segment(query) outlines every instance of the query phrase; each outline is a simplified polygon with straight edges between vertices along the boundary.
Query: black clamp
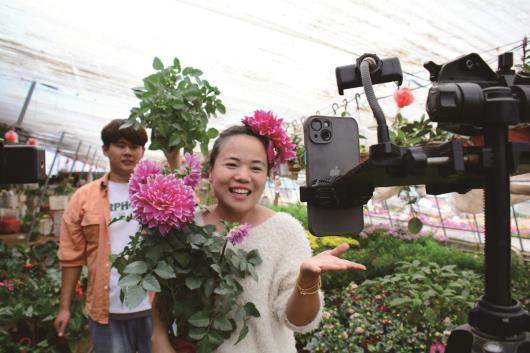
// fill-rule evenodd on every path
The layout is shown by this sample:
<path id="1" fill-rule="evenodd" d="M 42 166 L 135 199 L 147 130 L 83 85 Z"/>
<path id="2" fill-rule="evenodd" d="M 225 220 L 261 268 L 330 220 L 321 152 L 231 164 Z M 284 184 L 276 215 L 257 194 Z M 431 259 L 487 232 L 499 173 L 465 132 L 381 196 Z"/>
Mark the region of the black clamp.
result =
<path id="1" fill-rule="evenodd" d="M 361 206 L 367 203 L 372 196 L 375 187 L 367 185 L 353 190 L 347 185 L 341 186 L 340 179 L 342 178 L 340 177 L 331 177 L 323 179 L 319 179 L 313 180 L 311 186 L 300 187 L 300 200 L 303 202 L 307 202 L 313 205 L 325 208 L 337 208 L 344 209 Z"/>

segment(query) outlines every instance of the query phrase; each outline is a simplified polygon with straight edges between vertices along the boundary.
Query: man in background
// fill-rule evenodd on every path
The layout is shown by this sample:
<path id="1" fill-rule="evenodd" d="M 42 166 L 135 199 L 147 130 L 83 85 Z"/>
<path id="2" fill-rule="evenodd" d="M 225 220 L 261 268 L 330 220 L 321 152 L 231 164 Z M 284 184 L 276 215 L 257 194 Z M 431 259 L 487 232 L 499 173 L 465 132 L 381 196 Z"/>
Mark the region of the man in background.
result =
<path id="1" fill-rule="evenodd" d="M 107 124 L 101 132 L 103 154 L 109 159 L 110 171 L 101 178 L 85 185 L 76 191 L 70 201 L 62 219 L 59 249 L 58 253 L 62 272 L 62 282 L 60 308 L 54 324 L 59 336 L 64 336 L 70 320 L 70 306 L 83 266 L 88 266 L 88 287 L 85 307 L 89 317 L 90 330 L 96 353 L 151 353 L 151 307 L 147 296 L 137 308 L 130 309 L 120 302 L 119 273 L 112 267 L 108 256 L 121 253 L 129 241 L 129 237 L 135 234 L 139 228 L 138 222 L 134 220 L 129 221 L 121 220 L 108 225 L 112 219 L 133 213 L 127 190 L 129 179 L 135 167 L 144 155 L 147 134 L 145 129 L 123 126 L 128 120 L 116 119 Z"/>

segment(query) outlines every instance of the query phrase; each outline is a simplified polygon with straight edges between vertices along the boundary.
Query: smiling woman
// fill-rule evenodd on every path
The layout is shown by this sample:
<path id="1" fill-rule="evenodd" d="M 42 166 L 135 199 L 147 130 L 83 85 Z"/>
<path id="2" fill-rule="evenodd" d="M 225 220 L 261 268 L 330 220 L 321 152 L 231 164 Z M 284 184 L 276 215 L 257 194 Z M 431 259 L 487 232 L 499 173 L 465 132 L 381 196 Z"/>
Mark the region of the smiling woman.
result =
<path id="1" fill-rule="evenodd" d="M 216 349 L 216 353 L 238 353 L 249 352 L 270 353 L 275 352 L 296 353 L 294 332 L 306 332 L 318 327 L 323 307 L 323 296 L 320 290 L 320 274 L 330 271 L 342 271 L 352 269 L 365 269 L 362 265 L 342 259 L 338 256 L 348 249 L 348 244 L 343 244 L 312 257 L 311 250 L 302 225 L 288 214 L 273 211 L 258 204 L 264 189 L 268 173 L 274 165 L 294 156 L 293 145 L 281 126 L 282 120 L 277 118 L 270 112 L 256 111 L 254 115 L 243 120 L 244 125 L 229 128 L 221 133 L 214 145 L 210 159 L 210 173 L 208 177 L 218 202 L 197 216 L 197 224 L 212 224 L 219 233 L 224 230 L 225 222 L 236 222 L 250 229 L 243 242 L 235 241 L 226 246 L 236 251 L 256 249 L 264 261 L 255 268 L 258 280 L 247 278 L 240 283 L 244 289 L 237 301 L 254 303 L 261 316 L 248 319 L 247 337 L 239 343 L 235 333 Z M 168 326 L 160 319 L 158 310 L 168 310 L 158 306 L 153 312 L 153 334 L 152 345 L 154 353 L 173 352 L 168 337 Z M 193 346 L 184 350 L 180 342 L 177 353 L 193 352 Z"/>

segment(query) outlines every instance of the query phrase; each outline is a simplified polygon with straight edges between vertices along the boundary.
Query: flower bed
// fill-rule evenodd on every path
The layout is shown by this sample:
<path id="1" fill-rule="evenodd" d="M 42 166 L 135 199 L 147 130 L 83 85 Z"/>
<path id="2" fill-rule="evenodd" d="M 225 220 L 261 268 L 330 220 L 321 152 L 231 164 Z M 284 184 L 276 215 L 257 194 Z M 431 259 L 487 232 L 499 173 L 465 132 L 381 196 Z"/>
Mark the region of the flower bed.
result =
<path id="1" fill-rule="evenodd" d="M 18 352 L 31 353 L 29 352 L 63 353 L 74 352 L 76 348 L 88 335 L 87 320 L 83 312 L 83 298 L 84 286 L 80 283 L 76 291 L 76 296 L 72 302 L 70 326 L 64 338 L 58 337 L 52 324 L 59 308 L 61 277 L 57 257 L 57 244 L 52 241 L 46 243 L 33 246 L 18 245 L 10 249 L 0 242 L 0 289 L 0 351 L 13 353 Z"/>

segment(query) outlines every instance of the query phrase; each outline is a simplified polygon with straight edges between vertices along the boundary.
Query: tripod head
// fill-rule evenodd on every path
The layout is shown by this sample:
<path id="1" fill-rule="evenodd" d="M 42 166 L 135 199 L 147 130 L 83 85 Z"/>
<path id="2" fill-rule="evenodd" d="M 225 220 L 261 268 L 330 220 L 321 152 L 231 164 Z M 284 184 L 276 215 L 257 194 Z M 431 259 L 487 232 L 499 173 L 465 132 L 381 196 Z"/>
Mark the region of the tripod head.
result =
<path id="1" fill-rule="evenodd" d="M 498 70 L 494 72 L 478 54 L 469 54 L 442 65 L 429 62 L 424 65 L 429 72 L 433 85 L 428 92 L 427 111 L 431 120 L 438 123 L 440 128 L 463 135 L 480 135 L 484 137 L 484 146 L 464 146 L 463 141 L 455 140 L 436 145 L 403 147 L 390 142 L 386 120 L 373 91 L 372 82 L 380 83 L 403 80 L 398 58 L 380 60 L 375 54 L 365 54 L 354 64 L 336 68 L 337 84 L 341 95 L 345 89 L 363 86 L 369 103 L 378 124 L 378 143 L 370 147 L 370 157 L 340 177 L 324 180 L 307 180 L 308 186 L 300 188 L 301 200 L 322 207 L 338 209 L 362 205 L 370 199 L 375 187 L 425 184 L 427 193 L 435 195 L 450 192 L 464 193 L 474 188 L 485 188 L 485 292 L 469 315 L 469 324 L 456 328 L 449 338 L 446 353 L 489 352 L 530 352 L 530 315 L 510 295 L 510 218 L 509 175 L 518 173 L 524 165 L 530 165 L 530 143 L 508 142 L 508 128 L 512 125 L 530 122 L 530 75 L 513 71 L 513 53 L 505 53 L 499 56 Z"/>

